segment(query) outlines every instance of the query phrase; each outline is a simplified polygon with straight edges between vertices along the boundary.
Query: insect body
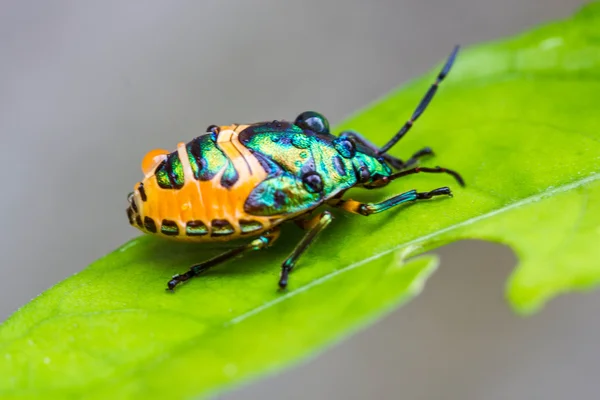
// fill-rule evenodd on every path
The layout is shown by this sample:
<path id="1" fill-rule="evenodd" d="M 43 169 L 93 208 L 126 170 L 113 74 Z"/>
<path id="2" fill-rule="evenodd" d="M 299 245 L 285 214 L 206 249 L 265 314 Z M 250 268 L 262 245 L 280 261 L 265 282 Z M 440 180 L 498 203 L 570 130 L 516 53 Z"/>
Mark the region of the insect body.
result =
<path id="1" fill-rule="evenodd" d="M 364 203 L 342 198 L 347 190 L 354 187 L 372 189 L 382 187 L 403 176 L 421 172 L 450 174 L 463 186 L 463 181 L 458 173 L 441 167 L 429 168 L 415 166 L 420 158 L 432 154 L 431 148 L 423 148 L 405 162 L 386 153 L 405 135 L 433 98 L 439 84 L 449 71 L 458 51 L 457 46 L 451 54 L 436 81 L 430 88 L 409 120 L 387 144 L 380 149 L 355 132 L 347 131 L 335 136 L 330 133 L 327 119 L 318 113 L 310 111 L 300 114 L 294 122 L 278 121 L 222 126 L 210 125 L 205 134 L 195 138 L 188 143 L 179 143 L 175 151 L 155 150 L 147 154 L 142 162 L 143 180 L 135 185 L 128 197 L 129 205 L 127 212 L 130 224 L 147 233 L 173 239 L 197 242 L 226 241 L 248 237 L 250 242 L 192 267 L 189 271 L 173 277 L 167 284 L 168 290 L 216 265 L 247 251 L 265 248 L 271 245 L 279 236 L 279 224 L 292 219 L 307 232 L 290 256 L 283 262 L 279 286 L 285 289 L 288 277 L 298 258 L 315 238 L 334 219 L 328 210 L 311 217 L 315 209 L 324 204 L 350 212 L 367 216 L 404 203 L 452 193 L 447 186 L 425 192 L 409 191 L 378 203 Z"/>

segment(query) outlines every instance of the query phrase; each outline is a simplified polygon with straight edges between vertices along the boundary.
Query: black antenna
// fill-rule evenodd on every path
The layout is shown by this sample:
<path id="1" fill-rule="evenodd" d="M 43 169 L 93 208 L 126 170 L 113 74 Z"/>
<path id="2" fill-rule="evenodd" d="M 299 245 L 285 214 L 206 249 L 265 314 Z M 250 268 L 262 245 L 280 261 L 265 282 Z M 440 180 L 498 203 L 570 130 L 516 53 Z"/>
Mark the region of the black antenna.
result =
<path id="1" fill-rule="evenodd" d="M 392 147 L 408 132 L 415 122 L 424 111 L 430 103 L 437 90 L 440 83 L 446 77 L 450 70 L 458 52 L 460 46 L 456 45 L 447 60 L 446 63 L 438 75 L 436 81 L 431 86 L 417 107 L 412 116 L 396 134 L 393 138 L 378 151 L 378 155 L 384 154 Z"/>

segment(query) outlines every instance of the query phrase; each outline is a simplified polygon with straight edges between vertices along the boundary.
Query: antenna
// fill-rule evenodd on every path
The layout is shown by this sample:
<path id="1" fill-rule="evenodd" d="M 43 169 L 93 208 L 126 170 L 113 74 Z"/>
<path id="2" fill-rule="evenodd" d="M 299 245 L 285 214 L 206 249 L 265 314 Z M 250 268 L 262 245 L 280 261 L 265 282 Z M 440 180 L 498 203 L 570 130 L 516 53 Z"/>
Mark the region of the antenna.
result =
<path id="1" fill-rule="evenodd" d="M 377 151 L 378 155 L 381 155 L 385 153 L 392 147 L 408 132 L 415 122 L 425 110 L 430 103 L 443 79 L 447 76 L 455 60 L 459 47 L 457 44 L 454 48 L 447 60 L 446 63 L 438 75 L 436 81 L 431 86 L 415 110 L 412 116 L 394 136 L 391 140 L 380 149 Z"/>

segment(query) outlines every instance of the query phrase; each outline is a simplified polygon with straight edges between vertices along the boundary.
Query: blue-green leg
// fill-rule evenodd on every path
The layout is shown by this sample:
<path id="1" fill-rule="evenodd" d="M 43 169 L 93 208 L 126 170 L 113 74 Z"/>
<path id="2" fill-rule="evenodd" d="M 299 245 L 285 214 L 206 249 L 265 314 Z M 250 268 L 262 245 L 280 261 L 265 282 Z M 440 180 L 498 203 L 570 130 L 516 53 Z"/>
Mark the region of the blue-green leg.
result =
<path id="1" fill-rule="evenodd" d="M 289 273 L 291 272 L 300 256 L 304 253 L 320 232 L 321 232 L 330 224 L 333 219 L 332 215 L 329 211 L 325 211 L 309 221 L 305 222 L 302 226 L 308 231 L 287 259 L 283 262 L 281 274 L 279 282 L 279 286 L 283 289 L 287 286 Z"/>
<path id="2" fill-rule="evenodd" d="M 427 192 L 418 192 L 414 190 L 400 194 L 391 198 L 378 203 L 363 203 L 350 199 L 345 200 L 341 199 L 333 199 L 328 204 L 332 206 L 340 208 L 349 212 L 366 216 L 382 212 L 399 205 L 405 203 L 423 199 L 430 199 L 435 196 L 445 195 L 452 196 L 451 190 L 447 187 L 443 187 Z"/>

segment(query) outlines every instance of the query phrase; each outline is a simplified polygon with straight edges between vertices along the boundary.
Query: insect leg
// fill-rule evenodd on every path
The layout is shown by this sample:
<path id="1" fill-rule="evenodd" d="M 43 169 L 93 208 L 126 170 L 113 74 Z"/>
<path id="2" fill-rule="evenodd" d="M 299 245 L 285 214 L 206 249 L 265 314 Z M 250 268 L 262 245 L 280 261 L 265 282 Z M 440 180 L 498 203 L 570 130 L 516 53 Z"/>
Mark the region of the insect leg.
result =
<path id="1" fill-rule="evenodd" d="M 266 233 L 255 239 L 249 243 L 230 250 L 201 263 L 194 265 L 185 273 L 176 275 L 167 283 L 168 290 L 172 291 L 177 285 L 194 277 L 219 264 L 238 256 L 247 251 L 263 249 L 271 245 L 279 237 L 279 230 L 277 227 L 276 229 Z"/>
<path id="2" fill-rule="evenodd" d="M 417 167 L 395 173 L 389 176 L 383 176 L 367 184 L 362 186 L 366 189 L 374 189 L 382 187 L 388 185 L 392 181 L 401 177 L 409 175 L 423 172 L 424 173 L 445 173 L 450 175 L 456 179 L 461 186 L 465 186 L 464 181 L 460 174 L 455 171 L 437 166 L 438 167 L 433 168 L 421 167 Z"/>
<path id="3" fill-rule="evenodd" d="M 334 199 L 327 203 L 332 206 L 337 207 L 349 212 L 366 216 L 385 211 L 395 206 L 408 202 L 424 199 L 430 199 L 435 196 L 445 195 L 452 196 L 451 190 L 447 187 L 441 187 L 428 192 L 417 192 L 415 189 L 398 195 L 378 203 L 363 203 L 350 199 L 345 200 L 341 199 Z"/>
<path id="4" fill-rule="evenodd" d="M 332 215 L 328 210 L 323 212 L 304 225 L 308 231 L 287 259 L 283 263 L 279 283 L 280 288 L 284 289 L 287 285 L 288 281 L 288 275 L 294 267 L 298 259 L 306 250 L 316 237 L 333 219 Z"/>
<path id="5" fill-rule="evenodd" d="M 388 182 L 399 178 L 405 176 L 418 173 L 445 173 L 450 175 L 456 179 L 461 186 L 465 186 L 465 182 L 459 173 L 455 171 L 445 168 L 438 166 L 434 168 L 421 167 L 417 167 L 399 172 L 393 174 L 388 177 L 382 178 L 382 180 L 388 181 Z"/>
<path id="6" fill-rule="evenodd" d="M 426 147 L 414 153 L 404 164 L 401 168 L 397 168 L 403 170 L 413 166 L 413 165 L 417 164 L 418 160 L 423 157 L 425 156 L 434 155 L 433 151 L 430 147 Z"/>

